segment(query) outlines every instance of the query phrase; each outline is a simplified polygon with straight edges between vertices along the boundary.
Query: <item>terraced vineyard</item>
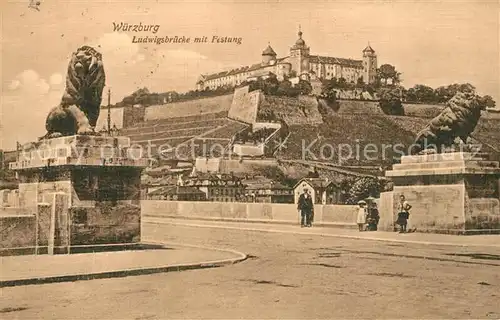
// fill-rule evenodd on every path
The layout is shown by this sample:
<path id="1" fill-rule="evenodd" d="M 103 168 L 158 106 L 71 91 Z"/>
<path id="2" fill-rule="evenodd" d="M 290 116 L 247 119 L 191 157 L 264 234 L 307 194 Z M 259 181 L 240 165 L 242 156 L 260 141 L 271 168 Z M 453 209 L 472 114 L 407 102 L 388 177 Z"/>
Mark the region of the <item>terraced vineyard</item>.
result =
<path id="1" fill-rule="evenodd" d="M 222 155 L 229 144 L 233 136 L 238 132 L 245 129 L 248 125 L 226 118 L 227 112 L 215 113 L 191 116 L 148 121 L 140 123 L 135 126 L 121 130 L 120 135 L 130 136 L 132 144 L 142 146 L 149 157 L 154 157 L 163 152 L 167 158 L 175 158 L 190 159 L 197 157 L 209 155 L 216 156 Z"/>
<path id="2" fill-rule="evenodd" d="M 415 135 L 412 131 L 403 128 L 388 117 L 383 115 L 343 114 L 335 114 L 324 119 L 325 123 L 318 126 L 290 126 L 290 135 L 284 149 L 280 151 L 278 156 L 284 159 L 296 159 L 311 160 L 315 159 L 345 165 L 369 165 L 390 164 L 397 155 L 393 147 L 399 145 L 401 149 L 412 143 Z M 366 148 L 371 151 L 365 156 L 363 150 Z"/>

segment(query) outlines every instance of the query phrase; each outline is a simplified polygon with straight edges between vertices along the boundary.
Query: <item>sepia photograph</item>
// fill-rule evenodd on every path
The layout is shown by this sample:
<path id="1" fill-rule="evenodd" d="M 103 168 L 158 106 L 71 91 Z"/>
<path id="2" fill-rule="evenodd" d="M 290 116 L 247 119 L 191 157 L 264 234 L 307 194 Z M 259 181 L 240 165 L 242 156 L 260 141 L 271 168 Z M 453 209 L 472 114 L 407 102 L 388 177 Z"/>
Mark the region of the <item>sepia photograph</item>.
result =
<path id="1" fill-rule="evenodd" d="M 0 319 L 295 319 L 500 319 L 500 105 L 500 2 L 496 0 L 246 0 L 2 0 L 0 7 Z"/>

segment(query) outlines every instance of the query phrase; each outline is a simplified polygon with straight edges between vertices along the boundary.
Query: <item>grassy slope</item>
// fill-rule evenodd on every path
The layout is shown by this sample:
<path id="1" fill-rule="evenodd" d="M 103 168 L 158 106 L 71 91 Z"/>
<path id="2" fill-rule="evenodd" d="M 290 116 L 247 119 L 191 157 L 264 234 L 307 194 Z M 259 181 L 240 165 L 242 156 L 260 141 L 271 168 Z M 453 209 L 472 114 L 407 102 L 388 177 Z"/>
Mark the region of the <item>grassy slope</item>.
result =
<path id="1" fill-rule="evenodd" d="M 260 113 L 265 109 L 271 109 L 277 115 L 290 124 L 290 135 L 285 149 L 278 154 L 279 158 L 290 159 L 303 159 L 302 144 L 305 148 L 317 139 L 316 143 L 309 149 L 317 158 L 321 158 L 320 150 L 323 145 L 325 160 L 336 164 L 351 165 L 389 165 L 393 163 L 395 153 L 389 149 L 385 152 L 380 151 L 382 145 L 391 146 L 398 144 L 407 146 L 412 143 L 417 132 L 424 128 L 432 116 L 439 112 L 442 106 L 413 105 L 405 105 L 406 116 L 388 116 L 367 108 L 362 104 L 350 106 L 354 108 L 359 108 L 358 112 L 348 113 L 331 113 L 323 118 L 323 124 L 316 124 L 322 119 L 318 112 L 317 107 L 308 102 L 289 98 L 280 98 L 270 96 L 260 107 Z M 500 119 L 493 119 L 483 116 L 474 134 L 478 139 L 492 145 L 495 149 L 500 149 L 500 133 L 498 129 L 500 123 Z M 167 123 L 165 129 L 172 129 L 187 128 L 199 130 L 205 119 L 209 125 L 209 116 L 207 114 L 181 118 L 177 117 L 160 120 L 161 123 Z M 361 152 L 368 143 L 379 148 L 376 159 L 369 159 L 355 156 L 358 147 Z M 351 146 L 355 159 L 339 163 L 339 147 L 342 143 Z M 205 137 L 230 139 L 230 133 L 237 129 L 226 131 L 230 128 L 222 128 L 221 131 L 213 131 Z M 222 121 L 226 114 L 215 114 L 212 118 Z M 188 122 L 201 119 L 202 123 L 183 124 L 178 122 Z M 493 152 L 494 149 L 486 146 L 483 150 Z M 332 147 L 336 154 L 331 158 Z M 343 149 L 343 155 L 347 154 L 347 149 Z M 302 106 L 306 112 L 309 116 L 304 114 Z M 314 158 L 309 155 L 306 159 Z"/>
<path id="2" fill-rule="evenodd" d="M 368 145 L 372 145 L 379 149 L 383 145 L 393 145 L 401 143 L 405 145 L 411 144 L 415 136 L 412 132 L 403 128 L 384 115 L 342 114 L 336 114 L 325 117 L 323 125 L 315 126 L 305 126 L 297 125 L 290 128 L 291 133 L 287 145 L 287 149 L 281 152 L 280 156 L 286 159 L 303 159 L 303 155 L 308 155 L 302 152 L 302 145 L 308 147 L 315 139 L 319 140 L 309 149 L 317 158 L 321 158 L 321 148 L 323 148 L 324 160 L 338 164 L 367 165 L 378 165 L 382 163 L 388 164 L 392 163 L 394 152 L 388 149 L 383 157 L 384 153 L 380 150 L 374 156 L 378 159 L 368 159 L 363 156 L 363 149 Z M 354 158 L 345 162 L 339 163 L 340 153 L 340 147 L 344 158 L 349 153 L 348 148 L 351 148 Z M 357 147 L 361 152 L 361 157 L 356 157 Z M 332 147 L 336 153 L 330 161 Z M 349 145 L 341 147 L 339 145 Z"/>

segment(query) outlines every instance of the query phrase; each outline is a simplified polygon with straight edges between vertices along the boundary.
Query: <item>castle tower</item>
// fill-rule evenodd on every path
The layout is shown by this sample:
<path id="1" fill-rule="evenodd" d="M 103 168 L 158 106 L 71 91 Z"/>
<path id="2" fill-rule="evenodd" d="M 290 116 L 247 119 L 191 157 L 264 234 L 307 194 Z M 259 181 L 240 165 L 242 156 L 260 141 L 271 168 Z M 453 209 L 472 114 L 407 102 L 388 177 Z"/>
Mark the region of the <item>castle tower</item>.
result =
<path id="1" fill-rule="evenodd" d="M 292 70 L 296 72 L 298 77 L 303 73 L 309 73 L 309 51 L 310 53 L 309 47 L 306 46 L 305 42 L 302 38 L 302 32 L 299 25 L 299 30 L 298 35 L 299 37 L 295 43 L 290 50 L 290 61 L 292 66 Z"/>
<path id="2" fill-rule="evenodd" d="M 363 81 L 366 83 L 373 83 L 376 81 L 377 63 L 377 56 L 373 48 L 372 48 L 369 43 L 368 45 L 363 51 Z"/>
<path id="3" fill-rule="evenodd" d="M 276 53 L 268 43 L 267 49 L 266 47 L 262 53 L 262 64 L 266 65 L 270 63 L 271 61 L 276 60 L 277 53 L 276 55 Z"/>

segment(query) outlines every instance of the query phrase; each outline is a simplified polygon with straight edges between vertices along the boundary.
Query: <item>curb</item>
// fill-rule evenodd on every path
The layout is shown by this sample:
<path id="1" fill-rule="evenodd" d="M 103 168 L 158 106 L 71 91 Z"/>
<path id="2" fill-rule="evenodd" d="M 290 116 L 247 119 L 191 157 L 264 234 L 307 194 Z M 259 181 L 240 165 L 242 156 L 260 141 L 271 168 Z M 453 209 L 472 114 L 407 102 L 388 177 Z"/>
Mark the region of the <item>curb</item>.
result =
<path id="1" fill-rule="evenodd" d="M 181 220 L 198 221 L 225 222 L 250 223 L 274 224 L 277 225 L 287 225 L 296 226 L 299 224 L 295 221 L 283 220 L 269 220 L 257 219 L 235 218 L 221 218 L 203 217 L 189 216 L 167 215 L 145 215 L 141 217 L 148 218 L 159 219 L 164 218 Z M 357 229 L 358 227 L 357 223 L 325 222 L 314 222 L 314 226 L 318 226 L 331 228 L 350 229 Z"/>
<path id="2" fill-rule="evenodd" d="M 229 252 L 240 256 L 236 258 L 200 262 L 196 263 L 178 264 L 155 267 L 139 268 L 119 270 L 108 271 L 93 273 L 87 273 L 59 276 L 51 276 L 40 278 L 30 278 L 6 280 L 0 281 L 0 288 L 9 287 L 29 285 L 35 285 L 51 283 L 80 281 L 109 278 L 115 278 L 131 276 L 146 275 L 159 273 L 174 272 L 198 269 L 216 268 L 241 262 L 249 257 L 245 254 L 234 250 L 197 246 L 166 242 L 146 241 L 145 244 L 161 244 L 205 249 L 210 250 Z"/>
<path id="3" fill-rule="evenodd" d="M 353 239 L 358 240 L 377 241 L 399 243 L 417 244 L 426 245 L 454 246 L 457 247 L 485 247 L 500 248 L 500 244 L 475 244 L 473 243 L 461 244 L 446 242 L 439 242 L 411 240 L 397 239 L 388 239 L 372 237 L 364 237 L 352 235 L 346 235 L 325 233 L 321 233 L 298 231 L 279 230 L 273 229 L 248 228 L 231 226 L 210 225 L 182 223 L 173 221 L 144 221 L 141 223 L 156 224 L 165 224 L 186 226 L 190 227 L 211 228 L 241 230 L 260 232 L 294 234 L 312 236 L 334 237 L 339 238 Z"/>

